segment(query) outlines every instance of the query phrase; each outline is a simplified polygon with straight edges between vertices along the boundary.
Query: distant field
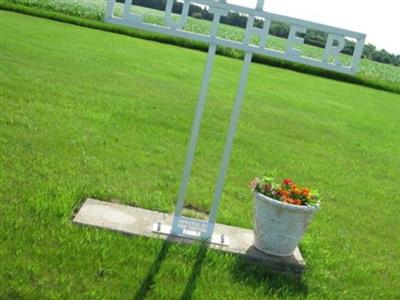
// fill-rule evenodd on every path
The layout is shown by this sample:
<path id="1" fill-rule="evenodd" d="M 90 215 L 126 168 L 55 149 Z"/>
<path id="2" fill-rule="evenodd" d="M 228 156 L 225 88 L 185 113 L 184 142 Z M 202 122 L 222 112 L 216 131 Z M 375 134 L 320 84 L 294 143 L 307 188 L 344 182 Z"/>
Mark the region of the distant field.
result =
<path id="1" fill-rule="evenodd" d="M 366 59 L 362 59 L 360 67 L 360 75 L 362 75 L 373 78 L 377 78 L 391 82 L 400 83 L 400 67 L 379 63 Z M 144 20 L 147 22 L 161 25 L 164 24 L 164 12 L 141 7 L 135 7 L 134 11 L 144 16 Z M 221 24 L 219 32 L 219 37 L 232 40 L 243 41 L 244 29 L 237 27 Z M 190 18 L 184 29 L 198 33 L 207 34 L 210 32 L 211 24 L 209 21 L 192 18 Z M 301 50 L 301 54 L 310 57 L 320 59 L 323 55 L 323 49 L 321 48 L 309 45 L 301 45 L 297 48 Z M 270 36 L 267 44 L 268 48 L 284 51 L 287 43 L 285 39 L 273 36 Z M 351 57 L 347 55 L 341 55 L 342 62 L 346 65 L 350 64 Z M 258 39 L 253 39 L 253 42 L 257 42 Z"/>
<path id="2" fill-rule="evenodd" d="M 207 53 L 132 37 L 0 10 L 0 299 L 144 299 L 168 299 L 231 300 L 300 299 L 399 299 L 400 241 L 400 198 L 398 182 L 400 177 L 399 95 L 370 88 L 260 64 L 252 64 L 219 215 L 218 222 L 248 228 L 252 227 L 252 196 L 247 184 L 254 176 L 269 172 L 279 178 L 291 177 L 300 184 L 317 188 L 323 197 L 322 207 L 300 245 L 308 268 L 302 279 L 268 273 L 268 267 L 243 262 L 238 256 L 210 250 L 204 251 L 197 245 L 190 246 L 164 244 L 161 240 L 127 236 L 106 230 L 74 225 L 71 220 L 74 211 L 87 196 L 167 212 L 173 212 Z M 217 176 L 242 62 L 225 56 L 217 56 L 186 203 L 203 210 L 209 209 Z"/>
<path id="3" fill-rule="evenodd" d="M 73 15 L 96 20 L 103 20 L 106 0 L 61 0 L 57 1 L 43 0 L 0 0 L 30 5 L 61 12 Z M 365 59 L 361 60 L 359 76 L 368 79 L 393 83 L 400 86 L 400 67 L 380 63 Z M 133 10 L 137 13 L 143 15 L 146 22 L 157 24 L 164 24 L 164 12 L 135 6 Z M 244 29 L 222 24 L 220 27 L 219 36 L 228 39 L 241 41 L 243 38 Z M 191 31 L 204 34 L 209 32 L 210 28 L 210 22 L 193 18 L 190 18 L 185 28 Z M 321 58 L 323 54 L 323 49 L 308 45 L 303 45 L 299 47 L 302 54 L 310 57 Z M 286 47 L 286 40 L 281 38 L 270 36 L 268 43 L 268 47 L 278 50 L 284 50 Z M 350 60 L 350 56 L 342 54 L 341 58 L 344 64 L 349 64 Z M 121 13 L 123 4 L 117 4 Z"/>

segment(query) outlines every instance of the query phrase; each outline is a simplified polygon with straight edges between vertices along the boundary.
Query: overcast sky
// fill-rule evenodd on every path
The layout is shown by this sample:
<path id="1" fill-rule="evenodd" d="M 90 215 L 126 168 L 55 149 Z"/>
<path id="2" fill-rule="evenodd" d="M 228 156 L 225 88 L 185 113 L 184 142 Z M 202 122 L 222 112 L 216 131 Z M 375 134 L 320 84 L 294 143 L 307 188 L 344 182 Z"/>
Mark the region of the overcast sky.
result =
<path id="1" fill-rule="evenodd" d="M 369 0 L 365 1 L 359 0 L 336 0 L 332 1 L 316 0 L 265 0 L 264 10 L 266 11 L 316 22 L 355 31 L 361 32 L 367 34 L 367 42 L 371 42 L 379 48 L 383 48 L 396 54 L 400 54 L 400 0 L 385 0 L 375 1 Z M 244 6 L 255 7 L 257 0 L 227 0 L 227 2 L 237 4 Z"/>

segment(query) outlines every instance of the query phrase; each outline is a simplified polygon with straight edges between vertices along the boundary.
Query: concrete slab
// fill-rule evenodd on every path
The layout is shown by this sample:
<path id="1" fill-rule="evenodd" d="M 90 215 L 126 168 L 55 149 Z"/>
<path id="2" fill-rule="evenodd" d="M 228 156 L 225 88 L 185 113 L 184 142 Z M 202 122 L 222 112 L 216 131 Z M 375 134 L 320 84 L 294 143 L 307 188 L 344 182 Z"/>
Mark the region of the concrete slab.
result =
<path id="1" fill-rule="evenodd" d="M 194 240 L 178 237 L 169 236 L 153 233 L 153 224 L 160 222 L 164 224 L 171 225 L 173 217 L 172 215 L 125 205 L 101 201 L 93 199 L 87 199 L 73 219 L 75 223 L 94 226 L 122 232 L 128 234 L 144 236 L 156 238 L 167 239 L 173 241 L 193 244 Z M 257 250 L 253 245 L 253 231 L 237 227 L 220 224 L 216 224 L 215 230 L 215 234 L 228 236 L 230 240 L 229 246 L 221 246 L 210 244 L 209 248 L 240 255 L 247 259 L 253 260 L 263 264 L 272 271 L 277 272 L 292 272 L 296 274 L 304 273 L 305 263 L 298 247 L 292 256 L 288 257 L 279 257 L 265 254 Z"/>

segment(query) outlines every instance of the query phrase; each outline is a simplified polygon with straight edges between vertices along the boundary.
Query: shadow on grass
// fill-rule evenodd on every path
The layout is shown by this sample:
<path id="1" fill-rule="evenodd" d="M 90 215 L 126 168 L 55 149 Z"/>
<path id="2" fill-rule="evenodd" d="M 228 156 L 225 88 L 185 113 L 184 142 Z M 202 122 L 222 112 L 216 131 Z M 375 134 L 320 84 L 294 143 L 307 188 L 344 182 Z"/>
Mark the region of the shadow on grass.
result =
<path id="1" fill-rule="evenodd" d="M 249 285 L 255 289 L 259 289 L 261 285 L 264 290 L 265 294 L 272 294 L 280 298 L 284 298 L 289 296 L 306 297 L 308 293 L 308 288 L 305 284 L 303 278 L 298 275 L 291 273 L 286 274 L 272 273 L 268 266 L 250 260 L 241 256 L 236 259 L 232 272 L 233 279 L 243 284 Z"/>
<path id="2" fill-rule="evenodd" d="M 198 277 L 200 275 L 202 266 L 207 253 L 208 248 L 208 244 L 207 243 L 203 243 L 199 245 L 199 250 L 196 256 L 194 266 L 193 266 L 191 274 L 188 280 L 181 298 L 183 300 L 188 300 L 192 299 L 193 293 L 195 290 Z"/>
<path id="3" fill-rule="evenodd" d="M 161 249 L 153 264 L 152 264 L 146 277 L 143 281 L 140 288 L 135 295 L 133 299 L 136 300 L 141 300 L 146 298 L 152 287 L 155 283 L 155 276 L 159 273 L 162 263 L 165 259 L 167 255 L 169 250 L 173 243 L 169 240 L 165 240 Z M 206 256 L 208 248 L 208 243 L 199 244 L 199 249 L 195 259 L 195 263 L 192 269 L 191 275 L 188 279 L 184 290 L 181 299 L 187 300 L 188 299 L 192 299 L 193 293 L 196 287 L 197 279 L 201 271 L 202 265 Z"/>
<path id="4" fill-rule="evenodd" d="M 158 273 L 160 269 L 162 263 L 165 259 L 167 255 L 168 251 L 172 244 L 172 243 L 167 240 L 165 241 L 164 241 L 163 245 L 157 257 L 151 266 L 148 273 L 146 277 L 143 281 L 140 288 L 135 295 L 133 299 L 136 300 L 140 300 L 145 299 L 147 295 L 150 291 L 155 282 L 155 277 Z"/>
<path id="5" fill-rule="evenodd" d="M 283 274 L 272 273 L 268 266 L 250 260 L 242 256 L 238 256 L 232 268 L 232 278 L 241 284 L 247 285 L 251 286 L 254 290 L 259 290 L 261 287 L 266 295 L 273 295 L 281 298 L 285 298 L 289 296 L 294 296 L 299 298 L 306 297 L 308 293 L 308 289 L 304 282 L 302 277 L 293 273 Z M 138 300 L 145 299 L 155 284 L 155 279 L 161 268 L 162 263 L 166 258 L 169 250 L 173 243 L 171 240 L 165 240 L 160 251 L 149 270 L 139 289 L 133 299 Z M 202 266 L 207 255 L 208 247 L 208 243 L 201 243 L 199 247 L 192 270 L 181 297 L 182 300 L 189 300 L 193 298 L 193 294 L 196 289 L 197 280 L 201 273 Z"/>

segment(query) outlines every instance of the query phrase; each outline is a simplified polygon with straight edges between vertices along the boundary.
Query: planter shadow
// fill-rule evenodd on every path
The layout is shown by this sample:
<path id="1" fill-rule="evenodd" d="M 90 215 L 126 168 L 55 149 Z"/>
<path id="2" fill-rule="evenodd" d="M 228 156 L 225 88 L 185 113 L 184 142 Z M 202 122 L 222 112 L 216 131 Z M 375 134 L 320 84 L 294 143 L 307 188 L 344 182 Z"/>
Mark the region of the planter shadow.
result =
<path id="1" fill-rule="evenodd" d="M 280 298 L 284 298 L 289 296 L 304 297 L 308 295 L 308 287 L 304 282 L 304 278 L 294 273 L 281 274 L 276 272 L 276 270 L 270 269 L 266 265 L 256 261 L 252 261 L 245 257 L 239 256 L 235 262 L 232 271 L 232 278 L 242 284 L 248 285 L 258 290 L 262 285 L 265 293 L 266 294 L 274 294 Z"/>

